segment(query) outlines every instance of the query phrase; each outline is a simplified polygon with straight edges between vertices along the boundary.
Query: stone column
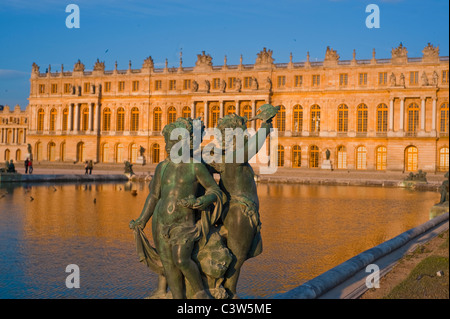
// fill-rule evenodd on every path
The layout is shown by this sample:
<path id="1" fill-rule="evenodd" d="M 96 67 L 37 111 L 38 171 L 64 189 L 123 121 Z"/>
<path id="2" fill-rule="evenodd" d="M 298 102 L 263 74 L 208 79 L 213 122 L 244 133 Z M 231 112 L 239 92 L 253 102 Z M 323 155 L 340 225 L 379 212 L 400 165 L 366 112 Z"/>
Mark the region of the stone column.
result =
<path id="1" fill-rule="evenodd" d="M 100 115 L 99 112 L 99 105 L 96 106 L 94 102 L 92 107 L 93 109 L 93 128 L 95 133 L 99 132 L 98 131 Z"/>
<path id="2" fill-rule="evenodd" d="M 436 132 L 436 128 L 437 112 L 436 104 L 437 104 L 436 98 L 433 98 L 432 101 L 432 129 L 431 127 L 432 132 Z"/>
<path id="3" fill-rule="evenodd" d="M 220 117 L 223 118 L 224 116 L 224 101 L 220 101 L 220 106 L 219 104 L 220 110 Z"/>
<path id="4" fill-rule="evenodd" d="M 421 123 L 420 130 L 423 132 L 425 129 L 425 117 L 426 99 L 425 97 L 421 99 L 421 118 L 420 125 Z"/>
<path id="5" fill-rule="evenodd" d="M 72 104 L 69 104 L 69 110 L 68 125 L 68 129 L 69 131 L 73 131 L 74 128 L 73 123 L 73 112 L 74 104 L 70 103 Z"/>
<path id="6" fill-rule="evenodd" d="M 27 130 L 28 129 L 24 128 L 23 142 L 25 145 L 26 142 L 26 138 Z"/>
<path id="7" fill-rule="evenodd" d="M 403 96 L 400 100 L 400 124 L 399 129 L 402 133 L 404 130 L 404 117 L 405 113 L 404 108 L 404 103 L 405 99 Z"/>
<path id="8" fill-rule="evenodd" d="M 93 117 L 93 103 L 89 103 L 88 106 L 89 111 L 88 126 L 88 131 L 90 132 L 92 131 Z"/>
<path id="9" fill-rule="evenodd" d="M 75 110 L 74 126 L 75 126 L 74 130 L 77 134 L 79 130 L 80 116 L 80 103 L 77 103 L 75 106 L 76 109 Z"/>
<path id="10" fill-rule="evenodd" d="M 14 144 L 16 140 L 16 129 L 14 128 L 12 128 L 12 143 L 10 144 Z"/>
<path id="11" fill-rule="evenodd" d="M 194 119 L 195 119 L 196 112 L 195 111 L 195 102 L 192 102 L 191 109 L 191 118 Z"/>
<path id="12" fill-rule="evenodd" d="M 394 98 L 392 98 L 390 99 L 389 110 L 389 126 L 388 130 L 392 132 L 394 128 Z"/>
<path id="13" fill-rule="evenodd" d="M 209 110 L 208 101 L 204 101 L 204 122 L 205 128 L 208 128 L 209 126 L 208 120 L 209 118 Z"/>
<path id="14" fill-rule="evenodd" d="M 255 117 L 256 115 L 256 100 L 253 100 L 252 103 L 252 117 Z M 256 130 L 256 120 L 255 120 L 253 121 L 252 122 L 252 128 Z"/>
<path id="15" fill-rule="evenodd" d="M 239 100 L 236 100 L 235 102 L 236 106 L 235 104 L 236 110 L 236 114 L 240 116 L 240 105 Z"/>

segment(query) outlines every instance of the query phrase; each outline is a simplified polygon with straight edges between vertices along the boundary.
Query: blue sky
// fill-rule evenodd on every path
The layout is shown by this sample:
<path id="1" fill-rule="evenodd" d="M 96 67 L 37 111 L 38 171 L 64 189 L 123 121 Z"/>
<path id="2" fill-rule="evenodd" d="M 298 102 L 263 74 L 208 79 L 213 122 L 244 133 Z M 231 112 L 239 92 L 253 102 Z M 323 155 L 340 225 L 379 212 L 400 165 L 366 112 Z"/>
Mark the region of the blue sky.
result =
<path id="1" fill-rule="evenodd" d="M 50 64 L 53 71 L 60 70 L 62 63 L 66 70 L 71 70 L 79 58 L 91 70 L 97 58 L 105 62 L 107 69 L 113 69 L 116 60 L 120 69 L 126 69 L 131 59 L 133 68 L 140 68 L 144 59 L 151 55 L 157 67 L 163 67 L 166 57 L 170 66 L 178 66 L 179 54 L 182 50 L 184 66 L 194 66 L 197 55 L 204 51 L 212 56 L 214 65 L 222 65 L 225 54 L 229 64 L 238 64 L 241 53 L 244 63 L 254 63 L 257 53 L 264 47 L 271 49 L 276 63 L 288 62 L 291 51 L 294 61 L 305 61 L 308 50 L 312 61 L 323 60 L 327 45 L 336 50 L 342 59 L 351 59 L 354 48 L 358 59 L 370 59 L 374 47 L 378 58 L 389 58 L 391 49 L 401 42 L 407 47 L 409 56 L 421 56 L 421 51 L 429 42 L 440 47 L 440 55 L 449 56 L 449 0 L 386 0 L 382 1 L 344 0 L 192 0 L 79 0 L 39 0 L 0 0 L 0 104 L 13 106 L 19 104 L 23 109 L 27 104 L 31 63 L 36 62 L 43 72 Z M 378 4 L 380 11 L 380 29 L 368 29 L 364 23 L 368 14 L 364 11 L 369 3 Z M 65 7 L 72 2 L 80 7 L 80 29 L 68 29 L 65 24 L 67 15 Z"/>

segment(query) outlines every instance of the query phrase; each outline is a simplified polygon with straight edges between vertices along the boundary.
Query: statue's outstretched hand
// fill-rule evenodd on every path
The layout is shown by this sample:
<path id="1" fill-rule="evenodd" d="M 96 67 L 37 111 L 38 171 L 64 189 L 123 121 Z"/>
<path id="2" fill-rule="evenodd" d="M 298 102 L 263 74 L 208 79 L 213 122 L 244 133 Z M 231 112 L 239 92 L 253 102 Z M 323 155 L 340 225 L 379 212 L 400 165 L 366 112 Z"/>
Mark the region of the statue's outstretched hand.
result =
<path id="1" fill-rule="evenodd" d="M 135 220 L 131 220 L 129 224 L 129 228 L 132 229 L 133 229 L 138 226 L 142 228 L 146 227 L 145 226 L 140 219 Z"/>

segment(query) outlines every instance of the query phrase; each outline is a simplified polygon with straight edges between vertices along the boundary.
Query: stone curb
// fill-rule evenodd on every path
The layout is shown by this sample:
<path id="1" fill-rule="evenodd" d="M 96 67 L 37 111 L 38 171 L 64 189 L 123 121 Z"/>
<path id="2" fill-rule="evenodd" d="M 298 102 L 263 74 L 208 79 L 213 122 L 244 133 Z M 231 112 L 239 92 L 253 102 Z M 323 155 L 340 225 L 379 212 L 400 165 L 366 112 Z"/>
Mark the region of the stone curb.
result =
<path id="1" fill-rule="evenodd" d="M 353 276 L 359 271 L 376 260 L 394 251 L 407 243 L 413 239 L 445 221 L 449 221 L 449 213 L 447 213 L 436 217 L 421 225 L 411 229 L 381 244 L 363 252 L 335 267 L 299 286 L 287 292 L 275 295 L 272 299 L 314 299 L 319 297 L 330 290 Z"/>
<path id="2" fill-rule="evenodd" d="M 122 174 L 96 174 L 92 175 L 76 174 L 40 174 L 33 175 L 11 174 L 2 174 L 0 178 L 0 183 L 16 183 L 39 182 L 88 182 L 111 181 L 128 181 L 129 179 L 126 175 Z"/>

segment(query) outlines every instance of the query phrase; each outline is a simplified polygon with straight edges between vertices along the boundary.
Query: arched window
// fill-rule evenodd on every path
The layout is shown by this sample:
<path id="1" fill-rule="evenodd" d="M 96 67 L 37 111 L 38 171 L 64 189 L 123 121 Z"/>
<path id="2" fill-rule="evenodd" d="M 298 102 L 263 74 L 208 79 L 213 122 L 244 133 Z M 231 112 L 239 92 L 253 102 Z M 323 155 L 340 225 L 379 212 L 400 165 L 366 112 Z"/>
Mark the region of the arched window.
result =
<path id="1" fill-rule="evenodd" d="M 101 161 L 104 163 L 108 163 L 109 161 L 109 145 L 108 143 L 104 143 L 102 146 L 101 157 Z"/>
<path id="2" fill-rule="evenodd" d="M 418 104 L 414 103 L 411 103 L 408 107 L 407 113 L 408 117 L 408 121 L 407 132 L 412 134 L 417 132 L 419 125 L 419 108 Z"/>
<path id="3" fill-rule="evenodd" d="M 15 157 L 16 161 L 21 161 L 21 151 L 22 150 L 18 149 L 16 151 L 16 159 Z"/>
<path id="4" fill-rule="evenodd" d="M 189 106 L 185 106 L 184 108 L 183 106 L 182 113 L 182 117 L 186 118 L 190 118 L 191 116 L 191 108 Z"/>
<path id="5" fill-rule="evenodd" d="M 241 116 L 245 116 L 248 120 L 249 119 L 252 117 L 252 109 L 251 105 L 246 104 L 241 108 L 241 112 L 242 112 Z M 252 122 L 247 121 L 246 125 L 248 129 L 249 128 L 250 128 L 252 124 Z"/>
<path id="6" fill-rule="evenodd" d="M 440 108 L 440 133 L 447 134 L 448 136 L 449 130 L 449 106 L 448 102 L 444 103 L 443 103 Z"/>
<path id="7" fill-rule="evenodd" d="M 131 110 L 131 120 L 130 131 L 133 132 L 137 132 L 139 129 L 139 119 L 140 113 L 138 108 L 137 107 L 133 107 Z"/>
<path id="8" fill-rule="evenodd" d="M 57 113 L 56 109 L 53 108 L 50 112 L 50 124 L 49 131 L 54 132 L 56 129 Z"/>
<path id="9" fill-rule="evenodd" d="M 277 127 L 278 129 L 278 131 L 283 132 L 285 131 L 286 125 L 286 110 L 284 106 L 282 105 L 280 105 L 280 109 L 277 114 L 275 118 L 276 129 Z"/>
<path id="10" fill-rule="evenodd" d="M 439 159 L 438 170 L 440 171 L 444 171 L 444 172 L 449 170 L 449 148 L 447 147 L 443 147 L 439 149 Z"/>
<path id="11" fill-rule="evenodd" d="M 382 133 L 383 133 L 387 132 L 388 126 L 388 107 L 387 105 L 382 103 L 377 106 L 377 132 Z"/>
<path id="12" fill-rule="evenodd" d="M 341 145 L 337 149 L 337 169 L 347 169 L 347 152 L 346 147 Z"/>
<path id="13" fill-rule="evenodd" d="M 89 108 L 84 108 L 82 112 L 82 126 L 81 130 L 83 131 L 87 131 L 89 127 Z"/>
<path id="14" fill-rule="evenodd" d="M 210 108 L 210 114 L 209 119 L 210 125 L 207 127 L 216 127 L 218 120 L 220 116 L 220 107 L 217 105 L 215 105 Z"/>
<path id="15" fill-rule="evenodd" d="M 225 115 L 229 115 L 235 113 L 236 113 L 236 107 L 233 105 L 229 105 L 227 108 L 227 114 Z"/>
<path id="16" fill-rule="evenodd" d="M 129 159 L 130 163 L 136 163 L 138 155 L 139 150 L 137 144 L 133 143 L 129 146 Z"/>
<path id="17" fill-rule="evenodd" d="M 8 149 L 6 149 L 4 155 L 4 159 L 5 161 L 9 161 L 10 159 L 10 150 Z"/>
<path id="18" fill-rule="evenodd" d="M 111 111 L 108 107 L 103 110 L 103 131 L 110 131 L 111 127 Z"/>
<path id="19" fill-rule="evenodd" d="M 62 121 L 62 129 L 63 131 L 67 131 L 68 129 L 68 121 L 69 113 L 68 108 L 66 108 L 63 110 Z"/>
<path id="20" fill-rule="evenodd" d="M 44 119 L 45 113 L 43 109 L 39 109 L 38 111 L 37 122 L 37 131 L 43 131 L 44 129 Z"/>
<path id="21" fill-rule="evenodd" d="M 302 126 L 303 124 L 303 109 L 301 105 L 295 105 L 293 109 L 293 131 L 296 132 L 302 132 L 303 128 Z"/>
<path id="22" fill-rule="evenodd" d="M 43 155 L 42 150 L 43 152 L 42 148 L 43 150 L 42 144 L 41 142 L 37 142 L 35 146 L 35 159 L 36 161 L 40 161 L 44 158 L 42 158 Z"/>
<path id="23" fill-rule="evenodd" d="M 292 167 L 296 168 L 301 167 L 301 147 L 298 145 L 294 145 L 292 149 Z"/>
<path id="24" fill-rule="evenodd" d="M 119 132 L 123 132 L 124 130 L 125 112 L 123 107 L 120 107 L 117 111 L 117 122 L 116 131 Z"/>
<path id="25" fill-rule="evenodd" d="M 79 142 L 77 145 L 77 162 L 84 162 L 85 158 L 85 144 L 83 142 Z"/>
<path id="26" fill-rule="evenodd" d="M 169 124 L 175 122 L 177 117 L 176 112 L 176 111 L 175 107 L 171 106 L 170 108 L 169 106 L 168 113 L 168 120 L 167 124 Z"/>
<path id="27" fill-rule="evenodd" d="M 156 143 L 152 145 L 151 148 L 152 163 L 154 163 L 155 164 L 160 162 L 160 147 L 158 143 Z"/>
<path id="28" fill-rule="evenodd" d="M 312 168 L 318 168 L 319 166 L 319 149 L 316 145 L 312 145 L 310 148 L 309 153 L 309 167 Z"/>
<path id="29" fill-rule="evenodd" d="M 161 120 L 162 114 L 162 112 L 160 107 L 155 107 L 154 111 L 153 112 L 153 131 L 161 131 L 162 123 L 161 124 L 162 118 Z"/>
<path id="30" fill-rule="evenodd" d="M 278 167 L 283 167 L 284 165 L 284 148 L 283 146 L 279 144 L 278 147 L 278 159 L 277 163 Z"/>
<path id="31" fill-rule="evenodd" d="M 376 150 L 376 170 L 386 170 L 387 164 L 387 150 L 385 146 L 379 146 Z"/>
<path id="32" fill-rule="evenodd" d="M 66 145 L 65 141 L 64 143 L 63 141 L 60 145 L 60 161 L 63 162 L 65 161 Z"/>
<path id="33" fill-rule="evenodd" d="M 414 172 L 418 170 L 418 149 L 414 146 L 410 146 L 405 149 L 405 170 L 407 171 Z"/>
<path id="34" fill-rule="evenodd" d="M 311 106 L 311 121 L 310 132 L 316 133 L 320 132 L 320 106 L 316 104 Z"/>
<path id="35" fill-rule="evenodd" d="M 356 151 L 356 169 L 361 170 L 363 170 L 367 168 L 367 152 L 365 147 L 363 146 L 359 146 Z"/>
<path id="36" fill-rule="evenodd" d="M 338 132 L 348 132 L 348 106 L 344 104 L 342 104 L 338 106 Z"/>
<path id="37" fill-rule="evenodd" d="M 123 145 L 121 143 L 117 143 L 115 149 L 115 162 L 118 163 L 122 163 L 123 161 Z"/>
<path id="38" fill-rule="evenodd" d="M 48 153 L 47 155 L 48 161 L 52 162 L 55 161 L 56 153 L 56 144 L 54 142 L 50 142 L 48 145 Z"/>
<path id="39" fill-rule="evenodd" d="M 359 104 L 357 108 L 357 132 L 362 133 L 366 133 L 368 129 L 368 109 L 367 105 L 363 104 Z"/>

